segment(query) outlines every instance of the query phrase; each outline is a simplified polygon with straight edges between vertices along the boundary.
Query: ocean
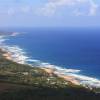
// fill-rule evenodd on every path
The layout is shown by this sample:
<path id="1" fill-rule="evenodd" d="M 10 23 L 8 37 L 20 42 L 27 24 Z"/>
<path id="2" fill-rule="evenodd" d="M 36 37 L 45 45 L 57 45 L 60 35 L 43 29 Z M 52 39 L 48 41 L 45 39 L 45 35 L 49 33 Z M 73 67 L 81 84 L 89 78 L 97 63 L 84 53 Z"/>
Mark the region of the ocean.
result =
<path id="1" fill-rule="evenodd" d="M 22 28 L 24 29 L 13 29 L 13 32 L 18 32 L 19 34 L 15 36 L 9 36 L 5 42 L 6 45 L 12 46 L 16 46 L 19 48 L 21 48 L 25 55 L 27 59 L 27 63 L 29 63 L 35 66 L 39 65 L 40 66 L 45 66 L 52 65 L 52 67 L 62 68 L 63 70 L 60 71 L 65 72 L 64 69 L 70 69 L 69 73 L 74 73 L 74 72 L 81 75 L 95 78 L 100 79 L 100 29 L 98 28 L 36 28 L 26 29 Z M 12 29 L 8 30 L 6 31 L 12 31 L 10 30 Z"/>

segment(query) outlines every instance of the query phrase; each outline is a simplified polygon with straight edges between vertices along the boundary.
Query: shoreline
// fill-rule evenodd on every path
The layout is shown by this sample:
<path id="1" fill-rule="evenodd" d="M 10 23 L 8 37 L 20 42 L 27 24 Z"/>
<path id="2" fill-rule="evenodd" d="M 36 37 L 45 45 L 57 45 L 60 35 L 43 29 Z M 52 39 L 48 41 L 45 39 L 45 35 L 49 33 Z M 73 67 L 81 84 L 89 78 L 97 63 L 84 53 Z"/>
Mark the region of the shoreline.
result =
<path id="1" fill-rule="evenodd" d="M 43 65 L 41 66 L 35 66 L 42 69 L 46 72 L 51 76 L 54 74 L 55 75 L 60 78 L 62 78 L 67 82 L 69 82 L 73 84 L 74 85 L 80 86 L 81 85 L 85 87 L 86 88 L 90 88 L 88 89 L 95 88 L 100 88 L 100 80 L 94 78 L 88 77 L 83 75 L 83 76 L 79 74 L 76 74 L 80 71 L 78 69 L 77 71 L 76 69 L 75 74 L 73 70 L 75 69 L 67 69 L 69 70 L 65 69 L 61 68 L 63 69 L 61 71 L 58 67 L 54 67 L 54 65 L 47 65 L 47 63 L 44 67 Z M 24 64 L 31 65 L 25 62 L 25 58 L 29 58 L 22 55 L 18 54 L 20 55 L 17 54 L 17 57 L 15 53 L 14 55 L 14 53 L 9 51 L 8 49 L 8 51 L 4 48 L 0 48 L 3 53 L 4 51 L 4 54 L 2 56 L 9 60 L 10 60 L 19 64 Z M 62 71 L 67 70 L 67 74 L 63 74 L 65 73 Z M 33 67 L 32 64 L 31 66 Z"/>
<path id="2" fill-rule="evenodd" d="M 72 84 L 77 85 L 81 85 L 79 84 L 81 83 L 72 76 L 66 75 L 62 75 L 58 74 L 60 75 L 56 74 L 55 73 L 54 69 L 50 68 L 48 68 L 42 67 L 44 68 L 40 68 L 42 69 L 51 76 L 54 74 L 58 76 L 57 77 L 63 78 L 65 80 L 72 83 Z M 10 52 L 7 52 L 3 50 L 0 48 L 2 52 L 4 52 L 6 53 L 3 53 L 3 57 L 4 57 L 8 60 L 10 60 L 20 64 L 22 62 L 17 62 L 13 60 L 12 55 Z"/>
<path id="3" fill-rule="evenodd" d="M 51 77 L 53 73 L 55 75 L 58 77 L 62 78 L 67 81 L 70 82 L 75 85 L 81 85 L 85 87 L 92 88 L 100 88 L 100 80 L 95 78 L 90 77 L 83 75 L 82 75 L 79 73 L 80 71 L 81 70 L 62 68 L 58 66 L 52 65 L 48 63 L 41 62 L 38 64 L 40 65 L 35 66 L 42 69 L 44 69 Z M 4 51 L 3 57 L 5 57 L 7 59 L 20 64 L 27 64 L 32 66 L 33 67 L 32 65 L 26 62 L 26 61 L 30 61 L 30 60 L 36 63 L 37 63 L 40 61 L 36 60 L 33 60 L 26 56 L 25 53 L 24 51 L 23 53 L 23 50 L 16 46 L 11 46 L 3 45 L 5 46 L 1 46 L 0 48 L 3 52 Z M 2 42 L 6 42 L 2 40 L 4 39 L 2 39 L 0 44 L 2 44 Z"/>
<path id="4" fill-rule="evenodd" d="M 57 74 L 55 73 L 54 69 L 48 68 L 41 68 L 46 72 L 50 75 L 50 76 L 55 75 L 60 78 L 64 79 L 66 81 L 71 83 L 75 85 L 80 85 L 80 82 L 79 81 L 75 79 L 75 77 L 69 75 L 65 75 Z"/>

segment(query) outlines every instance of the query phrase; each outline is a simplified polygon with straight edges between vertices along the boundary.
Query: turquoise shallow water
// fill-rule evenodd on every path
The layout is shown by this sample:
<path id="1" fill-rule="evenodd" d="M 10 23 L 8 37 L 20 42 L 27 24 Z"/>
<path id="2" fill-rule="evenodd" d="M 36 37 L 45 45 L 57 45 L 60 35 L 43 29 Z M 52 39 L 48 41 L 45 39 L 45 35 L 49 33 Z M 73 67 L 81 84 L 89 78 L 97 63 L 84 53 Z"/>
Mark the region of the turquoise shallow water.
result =
<path id="1" fill-rule="evenodd" d="M 69 29 L 62 28 L 64 29 L 51 29 L 53 28 L 45 29 L 41 29 L 37 28 L 39 29 L 24 29 L 18 30 L 20 29 L 13 30 L 18 32 L 21 34 L 14 37 L 9 37 L 9 40 L 6 41 L 7 44 L 13 45 L 17 45 L 23 49 L 27 54 L 29 56 L 33 59 L 35 59 L 48 63 L 59 66 L 72 69 L 77 69 L 81 70 L 81 73 L 86 75 L 96 77 L 100 79 L 100 29 L 90 29 L 84 28 L 78 29 L 73 28 Z M 25 33 L 22 33 L 23 32 Z"/>

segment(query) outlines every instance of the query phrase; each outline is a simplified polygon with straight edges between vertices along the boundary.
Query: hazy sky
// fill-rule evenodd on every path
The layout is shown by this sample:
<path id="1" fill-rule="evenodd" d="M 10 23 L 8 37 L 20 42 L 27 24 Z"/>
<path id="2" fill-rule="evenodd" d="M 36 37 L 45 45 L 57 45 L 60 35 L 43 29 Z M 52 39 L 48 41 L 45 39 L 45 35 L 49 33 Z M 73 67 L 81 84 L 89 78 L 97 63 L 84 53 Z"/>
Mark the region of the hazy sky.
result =
<path id="1" fill-rule="evenodd" d="M 86 27 L 100 27 L 100 0 L 0 0 L 0 27 L 36 27 Z"/>

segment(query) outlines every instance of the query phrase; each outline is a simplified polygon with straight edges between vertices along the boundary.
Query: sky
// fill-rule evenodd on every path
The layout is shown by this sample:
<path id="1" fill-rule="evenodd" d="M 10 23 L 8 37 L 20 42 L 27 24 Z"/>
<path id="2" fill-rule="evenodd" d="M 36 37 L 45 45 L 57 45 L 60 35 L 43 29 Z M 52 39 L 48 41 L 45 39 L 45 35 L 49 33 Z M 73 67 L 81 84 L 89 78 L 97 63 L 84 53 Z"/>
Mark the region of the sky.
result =
<path id="1" fill-rule="evenodd" d="M 100 27 L 100 0 L 0 0 L 0 27 Z"/>

